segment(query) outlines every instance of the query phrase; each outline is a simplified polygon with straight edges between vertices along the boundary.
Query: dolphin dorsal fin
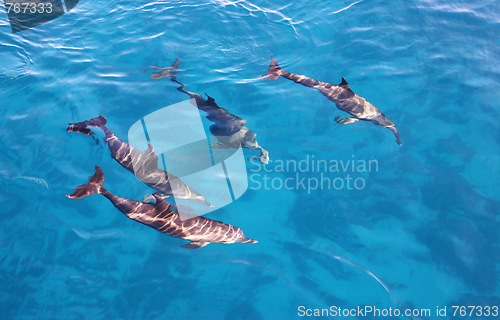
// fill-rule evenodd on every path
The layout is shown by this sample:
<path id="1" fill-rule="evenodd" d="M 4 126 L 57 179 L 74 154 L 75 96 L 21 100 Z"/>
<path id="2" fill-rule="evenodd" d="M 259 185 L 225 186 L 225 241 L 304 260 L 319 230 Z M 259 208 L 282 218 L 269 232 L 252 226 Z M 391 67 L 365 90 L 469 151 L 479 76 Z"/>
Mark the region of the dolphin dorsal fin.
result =
<path id="1" fill-rule="evenodd" d="M 207 101 L 208 103 L 212 103 L 215 104 L 215 100 L 214 98 L 209 96 L 209 95 L 205 93 L 205 94 L 207 97 Z"/>
<path id="2" fill-rule="evenodd" d="M 155 204 L 156 210 L 160 212 L 163 211 L 170 209 L 171 204 L 167 202 L 161 197 L 160 193 L 157 192 L 152 194 L 152 195 L 155 199 Z"/>
<path id="3" fill-rule="evenodd" d="M 146 173 L 150 173 L 155 171 L 158 167 L 158 158 L 155 154 L 154 147 L 150 144 L 148 144 L 148 149 L 140 155 L 145 157 L 145 158 L 142 165 L 144 166 L 145 170 Z"/>
<path id="4" fill-rule="evenodd" d="M 342 77 L 342 81 L 341 82 L 338 86 L 350 89 L 348 82 L 346 81 L 344 77 Z"/>
<path id="5" fill-rule="evenodd" d="M 149 142 L 148 145 L 146 152 L 150 153 L 148 154 L 153 154 L 154 156 L 155 152 L 154 148 Z"/>

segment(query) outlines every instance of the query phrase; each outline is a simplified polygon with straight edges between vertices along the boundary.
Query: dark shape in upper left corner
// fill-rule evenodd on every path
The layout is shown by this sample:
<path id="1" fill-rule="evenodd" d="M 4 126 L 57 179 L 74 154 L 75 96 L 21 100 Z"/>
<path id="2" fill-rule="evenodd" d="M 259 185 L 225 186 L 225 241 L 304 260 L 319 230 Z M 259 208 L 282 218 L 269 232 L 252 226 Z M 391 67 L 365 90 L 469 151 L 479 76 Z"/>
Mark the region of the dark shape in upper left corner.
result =
<path id="1" fill-rule="evenodd" d="M 4 0 L 4 3 L 9 19 L 13 33 L 19 32 L 51 21 L 65 14 L 65 12 L 61 0 Z M 78 4 L 79 0 L 69 0 L 65 1 L 67 12 L 72 9 Z"/>

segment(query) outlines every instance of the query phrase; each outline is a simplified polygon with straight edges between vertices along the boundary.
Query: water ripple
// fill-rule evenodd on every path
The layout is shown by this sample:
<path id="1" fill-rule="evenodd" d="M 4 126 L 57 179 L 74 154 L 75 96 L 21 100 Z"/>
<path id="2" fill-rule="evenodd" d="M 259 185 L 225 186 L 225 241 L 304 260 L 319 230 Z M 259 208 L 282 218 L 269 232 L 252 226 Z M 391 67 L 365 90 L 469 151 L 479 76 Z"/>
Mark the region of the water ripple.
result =
<path id="1" fill-rule="evenodd" d="M 361 0 L 357 1 L 343 8 L 330 13 L 329 14 L 329 15 L 333 15 L 349 9 L 350 8 L 354 5 L 363 1 L 364 0 Z"/>
<path id="2" fill-rule="evenodd" d="M 29 54 L 23 47 L 17 45 L 2 43 L 3 48 L 0 54 L 0 79 L 3 78 L 5 79 L 10 78 L 10 79 L 19 78 L 27 74 L 32 68 L 33 62 Z"/>

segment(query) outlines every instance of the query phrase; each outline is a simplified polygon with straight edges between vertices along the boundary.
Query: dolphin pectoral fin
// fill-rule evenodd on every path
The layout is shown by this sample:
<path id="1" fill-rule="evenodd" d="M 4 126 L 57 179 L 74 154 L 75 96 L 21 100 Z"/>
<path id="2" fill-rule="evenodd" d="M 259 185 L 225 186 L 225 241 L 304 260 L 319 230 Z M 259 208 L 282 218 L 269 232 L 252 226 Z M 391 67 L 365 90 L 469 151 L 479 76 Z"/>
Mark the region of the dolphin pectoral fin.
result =
<path id="1" fill-rule="evenodd" d="M 197 249 L 203 247 L 209 244 L 211 242 L 194 241 L 192 241 L 192 242 L 181 247 L 184 247 L 182 248 Z"/>
<path id="2" fill-rule="evenodd" d="M 352 117 L 344 119 L 339 119 L 338 115 L 337 117 L 333 120 L 339 124 L 344 125 L 357 122 L 361 120 L 353 117 Z"/>
<path id="3" fill-rule="evenodd" d="M 230 147 L 228 147 L 223 144 L 219 143 L 214 143 L 216 144 L 211 144 L 210 147 L 214 149 L 227 149 Z"/>
<path id="4" fill-rule="evenodd" d="M 144 196 L 142 202 L 147 203 L 155 203 L 152 201 L 156 198 L 152 195 L 154 194 L 148 194 Z M 158 195 L 163 199 L 169 198 L 169 196 L 167 196 L 159 192 L 156 192 L 154 193 Z"/>
<path id="5" fill-rule="evenodd" d="M 145 195 L 143 198 L 142 202 L 147 203 L 153 203 L 153 201 L 152 201 L 154 198 L 152 194 L 147 194 L 149 195 Z"/>

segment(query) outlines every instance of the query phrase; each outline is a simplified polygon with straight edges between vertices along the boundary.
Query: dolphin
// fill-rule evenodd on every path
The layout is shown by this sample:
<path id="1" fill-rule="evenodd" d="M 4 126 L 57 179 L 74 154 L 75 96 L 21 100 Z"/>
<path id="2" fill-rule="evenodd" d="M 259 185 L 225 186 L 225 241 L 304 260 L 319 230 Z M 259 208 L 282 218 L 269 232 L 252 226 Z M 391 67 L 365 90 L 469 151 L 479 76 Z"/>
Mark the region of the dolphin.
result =
<path id="1" fill-rule="evenodd" d="M 261 155 L 257 157 L 261 163 L 268 164 L 269 160 L 269 152 L 260 146 L 256 139 L 256 134 L 244 125 L 247 121 L 239 117 L 228 112 L 228 110 L 219 106 L 215 101 L 215 99 L 207 95 L 207 100 L 199 94 L 187 91 L 184 84 L 178 81 L 176 77 L 171 77 L 171 80 L 181 85 L 178 90 L 188 95 L 191 99 L 195 99 L 195 105 L 198 109 L 207 113 L 207 119 L 215 123 L 209 129 L 212 134 L 217 137 L 218 143 L 210 145 L 214 148 L 226 149 L 231 148 L 237 148 L 241 145 L 243 148 L 252 149 L 260 149 Z"/>
<path id="2" fill-rule="evenodd" d="M 271 63 L 267 73 L 261 76 L 269 80 L 276 80 L 280 76 L 305 86 L 317 89 L 331 101 L 335 103 L 337 108 L 350 114 L 352 117 L 344 119 L 335 118 L 336 123 L 344 125 L 357 122 L 361 120 L 365 121 L 369 121 L 379 126 L 389 129 L 394 132 L 397 144 L 402 145 L 399 134 L 393 122 L 386 117 L 380 110 L 363 98 L 354 93 L 350 88 L 344 77 L 340 84 L 336 85 L 319 81 L 305 76 L 287 72 L 280 68 L 279 64 L 271 56 Z"/>
<path id="3" fill-rule="evenodd" d="M 257 141 L 255 133 L 245 126 L 246 120 L 243 119 L 228 112 L 228 110 L 217 105 L 214 99 L 207 95 L 207 100 L 199 94 L 187 91 L 184 84 L 178 81 L 173 74 L 177 72 L 166 73 L 164 71 L 156 73 L 149 73 L 153 79 L 158 79 L 170 76 L 172 81 L 181 85 L 177 89 L 181 92 L 187 94 L 190 98 L 195 100 L 194 106 L 207 113 L 207 119 L 215 124 L 210 127 L 210 132 L 217 138 L 218 143 L 210 145 L 212 148 L 225 149 L 242 147 L 249 149 L 260 149 L 261 155 L 257 157 L 261 163 L 266 164 L 269 162 L 269 152 L 260 146 Z M 155 69 L 178 68 L 179 57 L 171 67 L 148 67 Z"/>
<path id="4" fill-rule="evenodd" d="M 95 194 L 101 194 L 110 200 L 115 207 L 129 218 L 132 219 L 173 237 L 191 241 L 191 242 L 181 247 L 195 249 L 203 247 L 211 243 L 222 243 L 226 244 L 239 243 L 256 243 L 258 241 L 245 237 L 241 229 L 225 223 L 199 216 L 195 216 L 186 220 L 181 220 L 179 213 L 173 210 L 171 204 L 167 202 L 157 193 L 152 194 L 156 201 L 154 204 L 141 202 L 116 196 L 103 187 L 104 175 L 101 168 L 96 166 L 96 171 L 94 175 L 89 178 L 89 182 L 77 187 L 74 193 L 65 195 L 73 199 L 80 199 L 87 196 Z"/>
<path id="5" fill-rule="evenodd" d="M 204 197 L 187 185 L 179 178 L 158 168 L 158 158 L 154 152 L 154 148 L 148 144 L 147 150 L 143 152 L 131 146 L 118 138 L 105 126 L 107 122 L 106 118 L 101 115 L 99 117 L 76 123 L 70 123 L 67 132 L 78 132 L 86 135 L 90 135 L 94 134 L 91 128 L 99 128 L 103 130 L 105 134 L 105 140 L 111 152 L 111 157 L 126 169 L 132 173 L 141 181 L 160 192 L 165 197 L 174 197 L 174 189 L 176 198 L 193 200 L 211 206 Z"/>
<path id="6" fill-rule="evenodd" d="M 172 66 L 166 67 L 161 67 L 151 66 L 144 69 L 143 68 L 143 72 L 149 74 L 151 79 L 159 79 L 172 76 L 178 72 L 174 70 L 179 69 L 179 62 L 182 58 L 177 58 L 173 64 Z M 159 69 L 164 71 L 156 72 L 148 72 L 149 69 L 154 69 L 158 70 Z"/>

